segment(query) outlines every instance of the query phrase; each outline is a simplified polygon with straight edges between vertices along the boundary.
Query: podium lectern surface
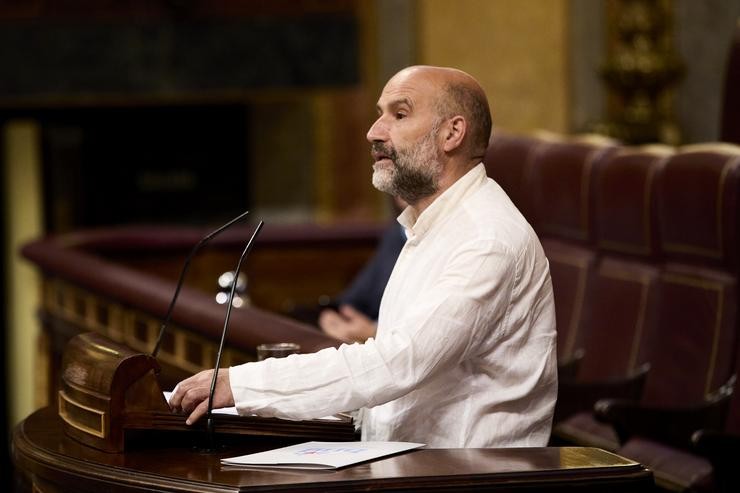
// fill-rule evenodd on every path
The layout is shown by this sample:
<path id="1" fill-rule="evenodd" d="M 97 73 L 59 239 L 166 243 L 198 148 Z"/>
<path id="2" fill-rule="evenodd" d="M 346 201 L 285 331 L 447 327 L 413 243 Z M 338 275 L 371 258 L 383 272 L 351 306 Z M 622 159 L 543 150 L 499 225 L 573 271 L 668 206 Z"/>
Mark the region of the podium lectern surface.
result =
<path id="1" fill-rule="evenodd" d="M 55 409 L 45 408 L 31 415 L 15 429 L 12 447 L 13 458 L 17 471 L 33 491 L 116 492 L 141 492 L 145 491 L 180 492 L 331 491 L 371 490 L 376 491 L 550 491 L 647 492 L 653 488 L 652 473 L 639 464 L 599 449 L 587 448 L 453 449 L 423 449 L 334 471 L 294 471 L 221 467 L 220 458 L 255 452 L 284 445 L 276 439 L 249 437 L 217 453 L 205 454 L 190 447 L 167 442 L 159 436 L 143 437 L 137 445 L 122 453 L 104 453 L 67 437 Z"/>
<path id="2" fill-rule="evenodd" d="M 63 355 L 61 388 L 59 392 L 59 414 L 63 421 L 66 433 L 80 442 L 106 452 L 119 453 L 126 450 L 127 437 L 134 431 L 143 432 L 204 430 L 205 420 L 201 420 L 192 427 L 185 425 L 186 414 L 172 414 L 156 377 L 160 367 L 151 355 L 136 352 L 126 346 L 114 342 L 96 333 L 84 333 L 71 338 Z M 307 440 L 350 441 L 356 439 L 352 418 L 338 416 L 336 420 L 316 420 L 294 421 L 271 418 L 232 416 L 213 414 L 214 429 L 224 434 L 275 436 Z"/>

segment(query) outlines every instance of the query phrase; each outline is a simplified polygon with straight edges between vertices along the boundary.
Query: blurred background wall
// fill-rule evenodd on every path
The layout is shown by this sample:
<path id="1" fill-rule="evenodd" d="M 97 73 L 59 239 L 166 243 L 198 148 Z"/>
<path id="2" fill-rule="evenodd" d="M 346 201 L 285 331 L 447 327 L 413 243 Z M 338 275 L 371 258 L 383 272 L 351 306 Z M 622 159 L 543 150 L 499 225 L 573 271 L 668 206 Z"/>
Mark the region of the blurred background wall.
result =
<path id="1" fill-rule="evenodd" d="M 489 94 L 495 127 L 516 132 L 543 130 L 561 133 L 613 131 L 630 140 L 662 140 L 675 144 L 718 140 L 726 54 L 740 15 L 740 0 L 348 0 L 207 1 L 203 0 L 82 1 L 0 0 L 0 125 L 2 142 L 3 310 L 4 391 L 1 417 L 10 428 L 38 405 L 34 381 L 36 330 L 33 308 L 38 302 L 34 270 L 17 255 L 21 244 L 42 234 L 131 223 L 211 224 L 248 208 L 268 222 L 380 221 L 388 217 L 387 201 L 370 186 L 370 162 L 364 134 L 375 116 L 374 103 L 386 80 L 401 67 L 417 63 L 455 66 L 475 75 Z M 648 67 L 641 76 L 661 85 L 661 92 L 633 101 L 620 84 L 634 73 L 634 60 Z M 626 114 L 639 120 L 640 134 L 624 126 L 625 109 L 634 103 L 639 111 Z"/>

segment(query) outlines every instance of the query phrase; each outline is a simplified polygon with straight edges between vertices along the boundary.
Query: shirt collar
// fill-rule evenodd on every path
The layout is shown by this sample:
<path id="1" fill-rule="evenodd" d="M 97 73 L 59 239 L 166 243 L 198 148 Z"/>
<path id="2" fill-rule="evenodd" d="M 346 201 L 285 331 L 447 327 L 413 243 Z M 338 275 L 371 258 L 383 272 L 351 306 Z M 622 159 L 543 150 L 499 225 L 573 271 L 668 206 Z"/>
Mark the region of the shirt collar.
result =
<path id="1" fill-rule="evenodd" d="M 398 216 L 397 220 L 405 229 L 407 238 L 422 238 L 440 218 L 446 216 L 448 212 L 455 208 L 464 198 L 479 188 L 487 178 L 486 172 L 483 163 L 479 163 L 454 183 L 438 197 L 417 217 L 412 207 L 408 207 Z"/>

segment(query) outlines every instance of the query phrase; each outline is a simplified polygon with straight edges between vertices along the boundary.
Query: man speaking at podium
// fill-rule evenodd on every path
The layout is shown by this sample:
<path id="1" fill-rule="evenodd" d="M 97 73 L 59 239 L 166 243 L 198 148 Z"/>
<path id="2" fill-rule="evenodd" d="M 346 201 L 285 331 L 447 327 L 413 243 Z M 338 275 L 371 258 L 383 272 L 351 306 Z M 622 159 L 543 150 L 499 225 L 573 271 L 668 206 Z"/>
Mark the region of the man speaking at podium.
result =
<path id="1" fill-rule="evenodd" d="M 402 70 L 388 81 L 377 104 L 378 118 L 367 133 L 374 162 L 373 185 L 382 191 L 403 198 L 409 205 L 397 219 L 406 228 L 407 240 L 383 294 L 375 339 L 316 352 L 245 364 L 220 371 L 212 407 L 236 406 L 240 413 L 294 419 L 310 419 L 362 408 L 362 440 L 419 442 L 439 448 L 543 446 L 548 442 L 557 389 L 555 313 L 548 264 L 535 233 L 504 192 L 486 173 L 482 162 L 491 130 L 491 119 L 485 92 L 469 74 L 450 68 L 415 66 Z M 207 370 L 179 383 L 170 401 L 173 410 L 189 413 L 189 425 L 206 413 L 213 370 Z"/>

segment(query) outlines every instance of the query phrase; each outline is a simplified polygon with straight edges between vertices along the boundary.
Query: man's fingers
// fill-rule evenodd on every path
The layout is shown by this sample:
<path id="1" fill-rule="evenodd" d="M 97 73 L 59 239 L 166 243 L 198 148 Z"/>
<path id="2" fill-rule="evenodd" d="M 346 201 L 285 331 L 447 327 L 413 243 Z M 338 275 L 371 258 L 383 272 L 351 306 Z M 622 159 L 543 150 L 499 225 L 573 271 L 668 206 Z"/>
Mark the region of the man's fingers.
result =
<path id="1" fill-rule="evenodd" d="M 184 413 L 190 413 L 201 401 L 197 396 L 195 391 L 189 391 L 183 398 L 181 404 L 181 408 Z"/>
<path id="2" fill-rule="evenodd" d="M 349 341 L 346 336 L 346 329 L 345 327 L 347 323 L 346 319 L 334 310 L 325 310 L 321 312 L 319 319 L 319 325 L 324 332 L 329 335 L 344 342 L 348 342 Z"/>
<path id="3" fill-rule="evenodd" d="M 193 424 L 206 414 L 208 406 L 208 399 L 206 398 L 194 409 L 186 420 L 186 425 L 191 425 Z"/>
<path id="4" fill-rule="evenodd" d="M 186 388 L 187 384 L 186 385 L 187 380 L 178 384 L 173 391 L 168 402 L 168 403 L 173 411 L 181 411 L 181 404 L 184 393 L 184 389 Z"/>
<path id="5" fill-rule="evenodd" d="M 354 319 L 359 318 L 366 319 L 367 317 L 361 312 L 355 309 L 353 306 L 344 304 L 340 308 L 340 314 L 349 319 Z"/>
<path id="6" fill-rule="evenodd" d="M 335 324 L 329 324 L 323 328 L 325 333 L 343 342 L 349 343 L 352 339 L 347 336 L 347 329 L 346 327 L 347 323 L 343 321 Z"/>
<path id="7" fill-rule="evenodd" d="M 169 403 L 173 412 L 190 414 L 185 423 L 189 425 L 201 418 L 207 411 L 211 385 L 214 369 L 202 371 L 195 375 L 179 383 L 174 390 Z M 218 374 L 217 385 L 213 397 L 214 408 L 223 407 L 234 405 L 233 396 L 230 389 L 228 368 L 221 368 Z"/>
<path id="8" fill-rule="evenodd" d="M 321 312 L 319 316 L 319 322 L 321 326 L 328 325 L 334 325 L 344 320 L 343 319 L 338 312 L 333 310 L 327 309 Z"/>
<path id="9" fill-rule="evenodd" d="M 198 391 L 204 388 L 210 388 L 211 370 L 205 370 L 180 382 L 175 388 L 170 398 L 169 403 L 171 409 L 176 412 L 188 412 L 191 406 L 195 407 L 194 401 Z"/>

